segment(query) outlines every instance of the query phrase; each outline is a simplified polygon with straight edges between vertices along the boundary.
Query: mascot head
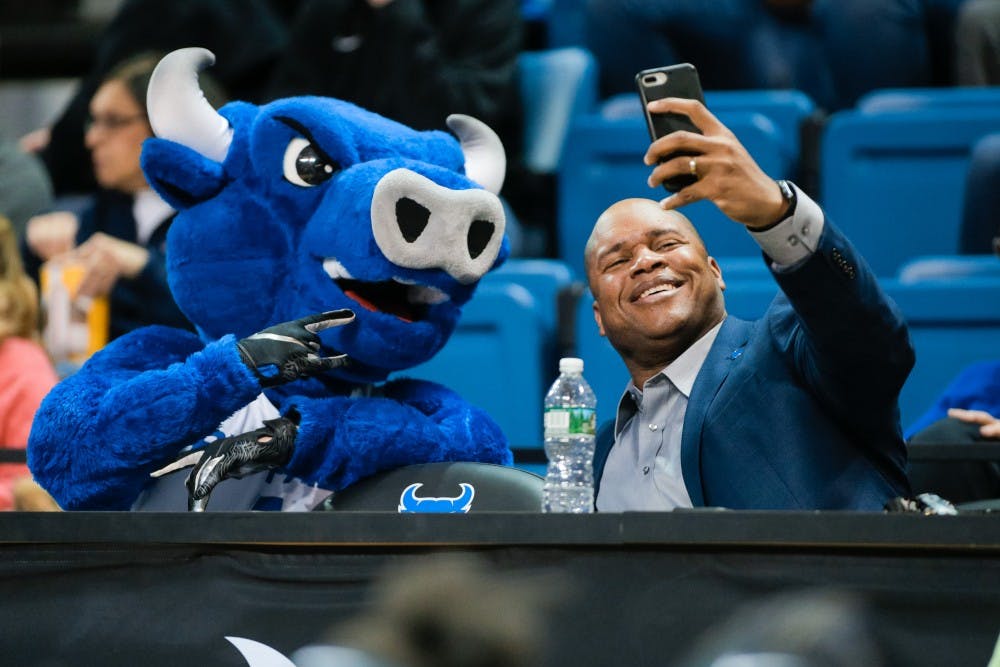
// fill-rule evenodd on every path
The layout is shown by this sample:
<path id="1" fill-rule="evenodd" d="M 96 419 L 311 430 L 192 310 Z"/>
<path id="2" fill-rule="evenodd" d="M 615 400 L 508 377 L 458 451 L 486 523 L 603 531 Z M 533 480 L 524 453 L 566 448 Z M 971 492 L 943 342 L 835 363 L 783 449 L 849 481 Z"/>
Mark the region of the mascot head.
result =
<path id="1" fill-rule="evenodd" d="M 375 381 L 429 359 L 445 344 L 480 278 L 509 255 L 503 208 L 497 196 L 503 180 L 506 159 L 498 136 L 484 124 L 469 116 L 451 115 L 446 122 L 456 137 L 441 131 L 419 132 L 340 100 L 316 97 L 288 98 L 260 106 L 234 101 L 217 111 L 203 98 L 197 73 L 215 59 L 206 49 L 190 48 L 172 52 L 160 62 L 150 82 L 147 104 L 155 137 L 145 143 L 141 161 L 149 183 L 179 212 L 167 236 L 168 279 L 177 303 L 207 340 L 229 333 L 244 336 L 276 323 L 323 311 L 350 307 L 357 315 L 354 323 L 322 332 L 324 346 L 350 355 L 352 364 L 334 373 L 355 381 Z"/>

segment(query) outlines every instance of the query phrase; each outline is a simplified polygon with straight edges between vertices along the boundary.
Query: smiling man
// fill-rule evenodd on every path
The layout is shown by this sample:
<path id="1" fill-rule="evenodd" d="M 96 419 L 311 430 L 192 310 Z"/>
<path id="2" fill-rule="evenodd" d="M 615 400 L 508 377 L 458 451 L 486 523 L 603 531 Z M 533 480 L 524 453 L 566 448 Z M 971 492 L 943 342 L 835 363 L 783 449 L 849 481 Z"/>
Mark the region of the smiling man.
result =
<path id="1" fill-rule="evenodd" d="M 812 200 L 789 182 L 775 182 L 762 171 L 731 132 L 697 101 L 670 99 L 650 103 L 650 112 L 687 114 L 704 134 L 677 132 L 652 143 L 644 160 L 654 167 L 648 183 L 654 188 L 672 176 L 690 172 L 699 180 L 660 202 L 635 198 L 615 203 L 598 218 L 584 253 L 596 324 L 621 356 L 631 376 L 613 421 L 600 430 L 595 453 L 598 511 L 656 511 L 679 507 L 718 506 L 742 509 L 838 509 L 881 510 L 888 499 L 910 493 L 905 473 L 906 455 L 899 422 L 898 394 L 915 360 L 906 324 L 855 249 Z M 781 291 L 760 321 L 747 322 L 726 314 L 723 273 L 687 217 L 673 209 L 703 199 L 711 201 L 755 238 Z M 680 151 L 688 154 L 660 162 L 662 157 Z"/>

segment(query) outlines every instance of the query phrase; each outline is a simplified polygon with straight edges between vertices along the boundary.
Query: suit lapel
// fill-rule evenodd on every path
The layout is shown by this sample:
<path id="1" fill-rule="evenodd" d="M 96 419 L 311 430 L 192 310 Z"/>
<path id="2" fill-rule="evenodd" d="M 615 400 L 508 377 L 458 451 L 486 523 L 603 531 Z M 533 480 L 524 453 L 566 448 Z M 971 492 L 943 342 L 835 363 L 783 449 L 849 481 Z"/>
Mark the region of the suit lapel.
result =
<path id="1" fill-rule="evenodd" d="M 741 356 L 748 340 L 752 327 L 751 323 L 729 316 L 724 322 L 697 376 L 690 395 L 683 425 L 681 449 L 681 461 L 684 482 L 693 505 L 698 507 L 705 505 L 701 476 L 701 434 L 708 408 L 732 368 L 732 362 Z"/>

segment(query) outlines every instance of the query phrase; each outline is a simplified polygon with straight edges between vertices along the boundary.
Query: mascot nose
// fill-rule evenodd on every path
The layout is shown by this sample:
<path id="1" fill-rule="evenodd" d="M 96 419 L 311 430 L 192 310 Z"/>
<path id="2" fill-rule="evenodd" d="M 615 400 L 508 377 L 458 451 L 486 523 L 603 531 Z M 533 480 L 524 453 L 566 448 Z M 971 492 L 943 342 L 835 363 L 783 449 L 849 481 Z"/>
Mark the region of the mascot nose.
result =
<path id="1" fill-rule="evenodd" d="M 408 169 L 401 168 L 388 173 L 377 184 L 372 200 L 371 217 L 374 237 L 385 258 L 398 265 L 418 269 L 441 268 L 462 284 L 471 284 L 483 276 L 492 266 L 500 250 L 505 226 L 505 216 L 501 202 L 493 193 L 479 189 L 455 190 L 439 185 L 428 178 Z"/>

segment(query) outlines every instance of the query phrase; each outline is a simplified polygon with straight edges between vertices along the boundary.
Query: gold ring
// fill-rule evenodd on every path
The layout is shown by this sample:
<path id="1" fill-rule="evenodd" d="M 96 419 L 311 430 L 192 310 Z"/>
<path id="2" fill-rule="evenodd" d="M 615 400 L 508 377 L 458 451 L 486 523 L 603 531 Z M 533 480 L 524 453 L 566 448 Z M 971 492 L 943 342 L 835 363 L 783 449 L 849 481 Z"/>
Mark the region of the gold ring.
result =
<path id="1" fill-rule="evenodd" d="M 692 157 L 689 161 L 689 171 L 691 175 L 695 177 L 695 180 L 699 178 L 697 170 L 697 165 L 696 158 Z"/>

